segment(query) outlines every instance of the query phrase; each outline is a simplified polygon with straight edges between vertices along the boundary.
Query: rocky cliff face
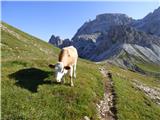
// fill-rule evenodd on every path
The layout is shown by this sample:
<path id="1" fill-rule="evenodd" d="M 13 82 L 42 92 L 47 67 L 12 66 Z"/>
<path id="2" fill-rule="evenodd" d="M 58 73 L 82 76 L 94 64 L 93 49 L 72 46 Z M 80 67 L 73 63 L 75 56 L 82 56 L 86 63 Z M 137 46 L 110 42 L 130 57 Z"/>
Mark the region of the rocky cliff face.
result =
<path id="1" fill-rule="evenodd" d="M 70 43 L 76 47 L 78 51 L 79 56 L 83 58 L 89 59 L 93 61 L 100 61 L 108 59 L 111 60 L 118 60 L 119 63 L 124 66 L 129 65 L 128 61 L 132 61 L 131 58 L 136 58 L 141 59 L 148 62 L 151 62 L 160 64 L 160 30 L 160 8 L 158 8 L 152 13 L 151 13 L 142 19 L 140 20 L 135 20 L 129 17 L 124 14 L 102 14 L 97 16 L 96 19 L 85 23 L 79 29 L 75 35 L 72 39 Z M 65 46 L 65 44 L 62 45 Z"/>
<path id="2" fill-rule="evenodd" d="M 159 54 L 160 46 L 160 38 L 155 36 L 149 35 L 145 34 L 147 33 L 142 32 L 130 27 L 122 25 L 123 26 L 119 26 L 111 28 L 108 34 L 101 34 L 95 43 L 90 41 L 80 40 L 78 42 L 74 42 L 74 47 L 75 45 L 78 49 L 80 56 L 90 59 L 94 61 L 100 61 L 111 58 L 118 58 L 114 56 L 119 56 L 119 55 L 122 51 L 127 53 L 127 54 L 141 58 L 146 61 L 150 61 L 158 63 L 160 62 L 160 52 Z"/>
<path id="3" fill-rule="evenodd" d="M 74 37 L 85 34 L 90 34 L 102 32 L 107 32 L 110 28 L 111 26 L 118 25 L 125 25 L 129 24 L 133 21 L 134 21 L 133 19 L 128 17 L 128 16 L 124 14 L 120 14 L 116 13 L 118 14 L 103 14 L 97 15 L 95 20 L 83 23 L 85 24 L 83 25 L 82 26 L 79 30 L 78 30 L 76 34 L 73 38 L 74 41 Z"/>

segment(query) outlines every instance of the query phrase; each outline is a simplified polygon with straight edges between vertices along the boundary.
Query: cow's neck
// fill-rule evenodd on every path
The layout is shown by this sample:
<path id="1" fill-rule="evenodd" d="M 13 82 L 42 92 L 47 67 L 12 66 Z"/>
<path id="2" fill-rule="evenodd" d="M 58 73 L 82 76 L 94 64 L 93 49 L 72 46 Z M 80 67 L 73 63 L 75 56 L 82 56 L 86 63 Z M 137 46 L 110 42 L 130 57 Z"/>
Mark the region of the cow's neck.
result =
<path id="1" fill-rule="evenodd" d="M 67 63 L 67 59 L 66 56 L 61 57 L 63 56 L 59 57 L 59 62 L 62 62 L 64 66 L 64 67 L 68 65 Z"/>
<path id="2" fill-rule="evenodd" d="M 67 65 L 67 64 L 65 60 L 59 60 L 59 62 L 61 62 L 65 68 Z"/>

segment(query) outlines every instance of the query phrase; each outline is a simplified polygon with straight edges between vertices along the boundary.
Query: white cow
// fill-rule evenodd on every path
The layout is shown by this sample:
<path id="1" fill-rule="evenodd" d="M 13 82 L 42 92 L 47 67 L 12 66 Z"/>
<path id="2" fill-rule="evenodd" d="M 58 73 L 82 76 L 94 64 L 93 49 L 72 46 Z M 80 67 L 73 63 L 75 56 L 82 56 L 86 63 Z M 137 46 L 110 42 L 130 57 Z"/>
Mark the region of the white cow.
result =
<path id="1" fill-rule="evenodd" d="M 75 79 L 76 77 L 76 67 L 78 56 L 78 54 L 76 48 L 72 46 L 68 46 L 70 47 L 66 47 L 62 49 L 59 55 L 59 57 L 58 62 L 54 65 L 50 64 L 49 67 L 54 68 L 55 68 L 55 74 L 56 80 L 57 82 L 61 82 L 62 81 L 62 77 L 68 72 L 69 69 L 69 74 L 71 82 L 71 86 L 74 86 L 72 79 L 72 76 L 73 74 Z"/>

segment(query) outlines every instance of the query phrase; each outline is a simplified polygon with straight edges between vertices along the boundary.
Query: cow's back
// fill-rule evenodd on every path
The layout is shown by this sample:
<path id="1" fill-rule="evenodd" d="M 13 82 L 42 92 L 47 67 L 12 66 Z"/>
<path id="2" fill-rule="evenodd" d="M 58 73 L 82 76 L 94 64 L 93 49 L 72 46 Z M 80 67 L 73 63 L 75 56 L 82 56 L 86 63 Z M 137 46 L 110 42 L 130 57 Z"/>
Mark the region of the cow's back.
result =
<path id="1" fill-rule="evenodd" d="M 62 49 L 59 55 L 59 61 L 64 63 L 64 66 L 67 66 L 75 64 L 77 62 L 78 54 L 76 48 L 72 46 L 68 46 L 70 47 L 66 47 Z"/>

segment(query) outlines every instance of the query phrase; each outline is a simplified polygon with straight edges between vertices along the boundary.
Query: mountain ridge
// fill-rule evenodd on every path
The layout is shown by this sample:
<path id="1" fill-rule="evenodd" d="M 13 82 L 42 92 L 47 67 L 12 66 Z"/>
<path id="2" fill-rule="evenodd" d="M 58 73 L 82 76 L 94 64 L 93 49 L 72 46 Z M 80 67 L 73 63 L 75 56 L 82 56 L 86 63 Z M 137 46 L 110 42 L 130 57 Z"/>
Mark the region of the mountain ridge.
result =
<path id="1" fill-rule="evenodd" d="M 77 32 L 70 41 L 63 42 L 59 47 L 61 48 L 69 45 L 74 45 L 78 50 L 79 56 L 93 61 L 99 62 L 103 60 L 107 60 L 115 58 L 118 58 L 114 56 L 117 55 L 118 57 L 118 52 L 113 52 L 113 48 L 116 51 L 123 50 L 127 52 L 126 47 L 128 51 L 136 51 L 137 54 L 132 54 L 135 52 L 128 52 L 129 56 L 141 57 L 144 61 L 156 64 L 160 64 L 160 56 L 159 52 L 160 48 L 160 38 L 159 34 L 160 30 L 159 27 L 154 28 L 153 23 L 158 25 L 156 26 L 159 26 L 160 22 L 160 20 L 158 16 L 160 16 L 160 7 L 153 11 L 155 12 L 150 13 L 142 19 L 138 20 L 133 19 L 124 14 L 118 13 L 108 13 L 97 15 L 95 19 L 91 21 L 85 22 L 77 31 Z M 145 27 L 147 27 L 148 31 L 146 31 Z M 120 59 L 124 60 L 127 58 L 122 58 Z M 148 30 L 152 30 L 152 34 L 150 31 Z M 52 39 L 49 40 L 52 41 Z"/>

